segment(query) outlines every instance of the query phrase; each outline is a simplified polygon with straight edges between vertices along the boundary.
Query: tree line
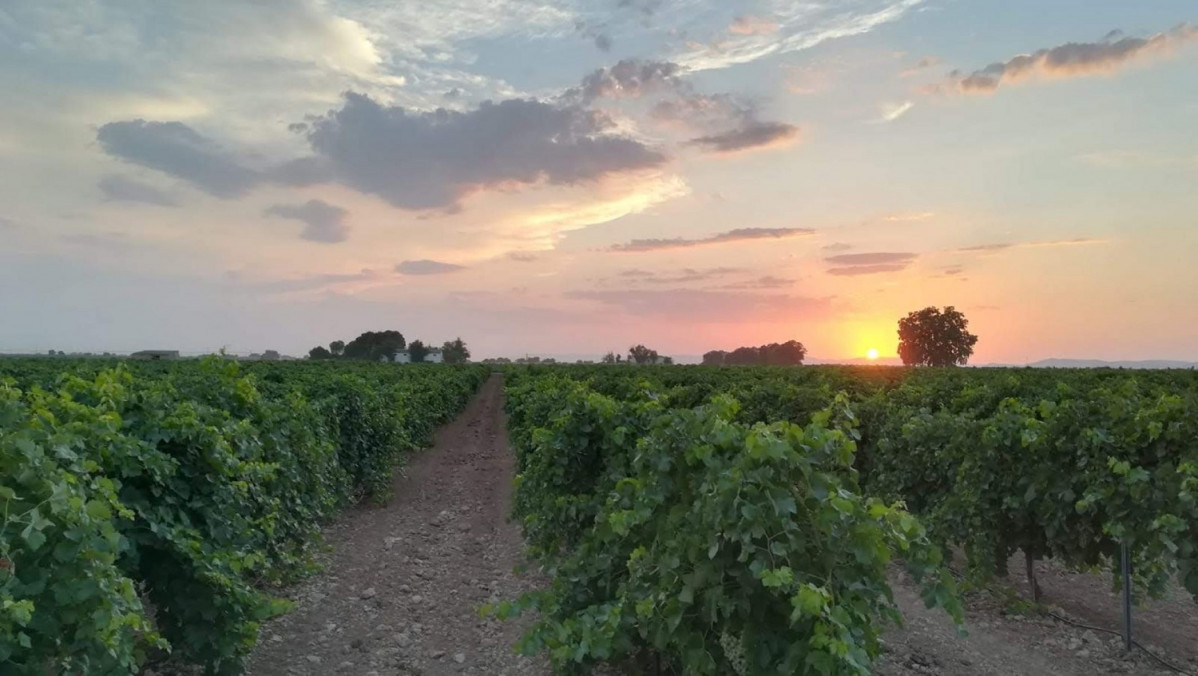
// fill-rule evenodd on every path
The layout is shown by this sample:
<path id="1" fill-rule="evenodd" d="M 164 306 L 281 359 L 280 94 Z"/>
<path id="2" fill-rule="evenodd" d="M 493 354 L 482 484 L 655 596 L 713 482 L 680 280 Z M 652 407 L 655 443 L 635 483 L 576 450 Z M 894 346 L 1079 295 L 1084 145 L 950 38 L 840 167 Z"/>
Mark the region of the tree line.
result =
<path id="1" fill-rule="evenodd" d="M 371 361 L 393 361 L 399 352 L 406 349 L 411 363 L 421 363 L 425 361 L 432 349 L 419 339 L 413 341 L 409 344 L 398 330 L 366 331 L 348 343 L 338 340 L 331 342 L 328 347 L 316 346 L 309 351 L 308 358 L 312 360 L 326 360 L 337 359 Z M 443 362 L 449 364 L 459 364 L 469 362 L 470 352 L 463 340 L 459 337 L 452 341 L 445 341 L 440 348 Z"/>

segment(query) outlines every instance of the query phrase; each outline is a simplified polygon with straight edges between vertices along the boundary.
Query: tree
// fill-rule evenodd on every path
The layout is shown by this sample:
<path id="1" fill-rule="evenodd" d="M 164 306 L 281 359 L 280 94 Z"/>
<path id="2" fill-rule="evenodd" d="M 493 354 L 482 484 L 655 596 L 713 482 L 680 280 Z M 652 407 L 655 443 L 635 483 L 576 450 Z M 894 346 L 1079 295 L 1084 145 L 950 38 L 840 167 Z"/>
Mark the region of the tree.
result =
<path id="1" fill-rule="evenodd" d="M 429 350 L 421 340 L 414 340 L 408 347 L 409 354 L 411 363 L 423 363 L 429 351 Z"/>
<path id="2" fill-rule="evenodd" d="M 329 350 L 322 346 L 316 346 L 309 351 L 308 356 L 309 360 L 320 360 L 329 359 L 333 357 L 332 353 Z"/>
<path id="3" fill-rule="evenodd" d="M 702 356 L 702 365 L 723 365 L 728 354 L 727 352 L 719 350 L 715 350 L 707 352 Z"/>
<path id="4" fill-rule="evenodd" d="M 801 365 L 806 355 L 806 348 L 800 341 L 790 340 L 784 343 L 773 343 L 756 347 L 747 346 L 738 348 L 730 352 L 715 350 L 705 353 L 703 357 L 703 365 L 775 365 L 779 366 L 796 365 Z"/>
<path id="5" fill-rule="evenodd" d="M 911 313 L 898 321 L 898 333 L 900 340 L 898 352 L 905 365 L 945 366 L 965 365 L 972 353 L 978 338 L 967 331 L 968 321 L 963 314 L 950 305 L 942 310 L 932 306 Z"/>
<path id="6" fill-rule="evenodd" d="M 643 345 L 639 344 L 629 348 L 628 355 L 628 360 L 637 364 L 652 364 L 656 362 L 658 357 L 657 351 L 650 349 Z"/>
<path id="7" fill-rule="evenodd" d="M 363 333 L 349 343 L 344 346 L 343 356 L 346 358 L 372 361 L 393 360 L 396 353 L 404 348 L 406 344 L 403 335 L 393 330 L 376 332 L 370 331 Z"/>
<path id="8" fill-rule="evenodd" d="M 442 347 L 443 359 L 444 363 L 451 364 L 463 364 L 468 362 L 470 357 L 470 353 L 464 342 L 459 336 L 453 341 L 446 341 Z"/>
<path id="9" fill-rule="evenodd" d="M 610 351 L 604 355 L 601 360 L 601 363 L 608 364 L 615 364 L 618 360 L 618 356 L 613 352 Z"/>
<path id="10" fill-rule="evenodd" d="M 270 349 L 264 351 L 261 358 L 264 360 L 269 360 L 274 361 L 278 360 L 282 357 L 279 352 L 275 350 L 268 350 Z"/>
<path id="11" fill-rule="evenodd" d="M 333 357 L 340 357 L 343 355 L 346 345 L 344 341 L 336 340 L 329 344 L 329 351 Z"/>

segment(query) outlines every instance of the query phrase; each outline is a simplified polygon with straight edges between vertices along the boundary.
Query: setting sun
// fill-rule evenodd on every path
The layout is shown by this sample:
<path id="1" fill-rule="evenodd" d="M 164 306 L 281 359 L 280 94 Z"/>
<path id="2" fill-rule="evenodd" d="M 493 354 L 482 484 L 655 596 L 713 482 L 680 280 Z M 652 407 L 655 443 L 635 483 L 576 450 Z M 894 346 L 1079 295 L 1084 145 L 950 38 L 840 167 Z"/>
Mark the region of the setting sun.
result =
<path id="1" fill-rule="evenodd" d="M 879 351 L 875 348 L 871 348 L 867 350 L 866 356 L 870 360 L 876 360 L 879 356 Z"/>

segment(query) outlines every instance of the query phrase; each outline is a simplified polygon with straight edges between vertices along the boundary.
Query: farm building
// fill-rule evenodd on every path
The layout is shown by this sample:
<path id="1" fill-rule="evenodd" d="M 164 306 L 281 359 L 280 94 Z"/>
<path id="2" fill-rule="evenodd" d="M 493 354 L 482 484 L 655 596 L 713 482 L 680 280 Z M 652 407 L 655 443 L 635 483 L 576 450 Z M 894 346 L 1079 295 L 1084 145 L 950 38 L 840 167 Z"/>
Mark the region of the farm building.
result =
<path id="1" fill-rule="evenodd" d="M 441 348 L 429 348 L 424 358 L 424 363 L 443 363 L 443 354 Z M 411 363 L 411 355 L 409 350 L 405 349 L 397 351 L 392 359 L 388 360 L 384 357 L 384 361 L 388 361 L 399 364 L 406 364 Z"/>

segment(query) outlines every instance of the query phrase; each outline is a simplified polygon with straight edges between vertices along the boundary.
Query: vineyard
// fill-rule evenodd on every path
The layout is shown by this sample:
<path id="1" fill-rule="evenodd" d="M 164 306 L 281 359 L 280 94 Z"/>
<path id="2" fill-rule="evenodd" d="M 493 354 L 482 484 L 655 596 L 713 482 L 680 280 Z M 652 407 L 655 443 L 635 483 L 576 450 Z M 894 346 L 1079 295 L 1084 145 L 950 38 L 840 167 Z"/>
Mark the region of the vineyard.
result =
<path id="1" fill-rule="evenodd" d="M 1118 583 L 1125 549 L 1138 599 L 1179 590 L 1198 599 L 1198 374 L 1191 371 L 620 366 L 502 366 L 506 405 L 494 380 L 470 408 L 491 418 L 460 419 L 419 495 L 397 488 L 398 511 L 372 510 L 372 541 L 343 540 L 354 574 L 352 594 L 297 609 L 296 632 L 277 644 L 256 673 L 329 673 L 321 661 L 372 649 L 362 673 L 446 673 L 445 650 L 492 641 L 485 622 L 525 614 L 521 652 L 545 656 L 558 673 L 586 673 L 602 663 L 654 674 L 869 674 L 885 651 L 883 632 L 901 620 L 893 587 L 895 570 L 903 570 L 924 604 L 966 634 L 964 593 L 1003 577 L 1015 555 L 1035 594 L 1038 568 L 1104 570 Z M 241 674 L 264 626 L 291 609 L 295 582 L 312 579 L 323 527 L 352 504 L 388 502 L 393 473 L 407 452 L 432 445 L 434 430 L 464 410 L 492 367 L 400 367 L 359 362 L 239 363 L 216 358 L 172 363 L 29 359 L 0 362 L 0 674 L 127 673 L 189 665 L 211 674 Z M 518 555 L 520 535 L 543 575 L 532 593 L 498 596 L 501 573 L 492 570 L 501 501 L 494 496 L 511 475 L 508 441 L 516 457 L 511 548 Z M 310 647 L 351 626 L 340 653 Z M 507 640 L 478 673 L 503 672 Z M 428 641 L 428 651 L 398 656 L 395 645 Z M 374 631 L 382 620 L 410 627 L 395 637 Z M 421 631 L 427 621 L 457 632 Z"/>
<path id="2" fill-rule="evenodd" d="M 514 370 L 507 373 L 510 432 L 519 467 L 515 511 L 534 555 L 553 576 L 550 588 L 496 609 L 502 616 L 536 609 L 537 618 L 521 645 L 527 652 L 547 651 L 559 672 L 583 671 L 599 661 L 628 661 L 689 674 L 865 674 L 879 653 L 878 636 L 886 621 L 896 619 L 885 574 L 891 559 L 902 562 L 922 585 L 924 601 L 960 621 L 961 607 L 946 561 L 961 556 L 967 585 L 982 584 L 1005 572 L 1011 554 L 1022 550 L 1034 591 L 1036 562 L 1048 559 L 1075 568 L 1103 567 L 1120 573 L 1120 547 L 1128 547 L 1136 592 L 1154 596 L 1176 581 L 1198 599 L 1198 375 L 1192 372 L 1158 372 L 849 368 L 751 369 L 570 367 Z"/>
<path id="3" fill-rule="evenodd" d="M 247 367 L 216 358 L 199 362 L 121 365 L 95 360 L 5 360 L 0 368 L 0 674 L 129 674 L 169 656 L 175 663 L 200 665 L 209 674 L 240 674 L 263 620 L 288 609 L 270 590 L 311 572 L 322 525 L 339 510 L 360 501 L 385 501 L 401 454 L 429 444 L 433 429 L 459 412 L 488 374 L 484 367 L 395 368 L 383 365 L 257 364 Z"/>

